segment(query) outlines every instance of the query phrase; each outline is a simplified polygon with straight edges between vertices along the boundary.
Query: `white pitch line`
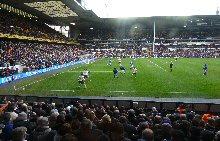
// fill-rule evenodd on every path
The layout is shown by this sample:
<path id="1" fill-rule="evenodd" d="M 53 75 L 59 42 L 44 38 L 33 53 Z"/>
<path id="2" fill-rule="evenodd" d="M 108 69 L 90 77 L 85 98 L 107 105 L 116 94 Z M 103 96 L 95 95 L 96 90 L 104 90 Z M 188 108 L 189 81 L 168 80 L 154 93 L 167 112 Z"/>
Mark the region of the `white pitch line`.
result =
<path id="1" fill-rule="evenodd" d="M 181 94 L 182 93 L 183 94 L 188 92 L 167 92 L 170 93 L 176 93 L 176 94 L 180 93 Z"/>
<path id="2" fill-rule="evenodd" d="M 52 90 L 50 91 L 57 92 L 76 92 L 73 90 Z"/>
<path id="3" fill-rule="evenodd" d="M 136 91 L 108 91 L 111 93 L 130 93 L 130 92 L 134 93 Z"/>
<path id="4" fill-rule="evenodd" d="M 109 73 L 114 71 L 89 71 L 92 72 L 94 72 L 97 73 L 95 72 L 100 73 Z M 70 72 L 74 72 L 78 73 L 83 71 L 66 71 L 72 73 Z"/>
<path id="5" fill-rule="evenodd" d="M 166 72 L 167 70 L 157 64 L 153 62 L 148 60 L 148 62 L 152 63 L 153 64 Z"/>

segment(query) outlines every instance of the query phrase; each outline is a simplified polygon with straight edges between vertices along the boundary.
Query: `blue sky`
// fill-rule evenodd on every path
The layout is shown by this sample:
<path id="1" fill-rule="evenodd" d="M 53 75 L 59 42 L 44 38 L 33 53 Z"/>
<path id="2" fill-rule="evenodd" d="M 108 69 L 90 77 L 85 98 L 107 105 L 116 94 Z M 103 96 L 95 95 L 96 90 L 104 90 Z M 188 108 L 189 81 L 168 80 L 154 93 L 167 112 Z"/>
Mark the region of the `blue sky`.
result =
<path id="1" fill-rule="evenodd" d="M 84 4 L 83 4 L 87 9 L 91 9 L 92 10 L 100 17 L 108 18 L 123 17 L 141 17 L 160 16 L 180 16 L 201 15 L 215 15 L 216 13 L 217 7 L 219 7 L 220 9 L 220 0 L 82 0 Z"/>

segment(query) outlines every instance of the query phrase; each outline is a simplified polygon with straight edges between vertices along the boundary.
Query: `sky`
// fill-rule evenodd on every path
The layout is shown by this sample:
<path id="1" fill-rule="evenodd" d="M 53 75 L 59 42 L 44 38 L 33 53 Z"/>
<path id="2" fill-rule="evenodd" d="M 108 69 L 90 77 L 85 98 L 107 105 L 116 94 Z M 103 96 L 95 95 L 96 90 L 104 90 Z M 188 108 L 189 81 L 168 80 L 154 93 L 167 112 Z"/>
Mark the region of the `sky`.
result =
<path id="1" fill-rule="evenodd" d="M 86 9 L 93 10 L 99 17 L 104 18 L 110 18 L 131 17 L 141 17 L 162 16 L 180 16 L 201 15 L 216 15 L 216 11 L 218 6 L 220 11 L 220 0 L 82 0 L 82 4 Z"/>

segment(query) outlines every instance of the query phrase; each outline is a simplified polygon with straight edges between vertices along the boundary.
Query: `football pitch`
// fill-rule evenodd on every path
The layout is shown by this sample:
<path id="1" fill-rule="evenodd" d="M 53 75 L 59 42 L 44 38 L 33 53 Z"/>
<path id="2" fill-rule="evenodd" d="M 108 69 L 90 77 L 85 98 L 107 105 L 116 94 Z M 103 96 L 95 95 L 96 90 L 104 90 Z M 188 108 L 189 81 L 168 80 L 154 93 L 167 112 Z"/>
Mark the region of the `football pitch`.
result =
<path id="1" fill-rule="evenodd" d="M 3 94 L 18 94 L 46 96 L 110 96 L 119 97 L 117 96 L 147 97 L 172 97 L 179 98 L 177 97 L 186 98 L 220 98 L 220 59 L 208 58 L 179 58 L 176 60 L 172 58 L 139 58 L 135 60 L 128 58 L 122 58 L 122 64 L 126 69 L 125 75 L 120 72 L 118 78 L 113 78 L 113 68 L 119 68 L 119 64 L 117 59 L 112 59 L 112 66 L 107 65 L 109 58 L 104 58 L 88 64 L 75 66 L 71 68 L 67 68 L 57 73 L 41 75 L 22 80 L 5 87 L 1 88 L 0 93 Z M 84 69 L 88 69 L 90 73 L 89 77 L 86 81 L 87 88 L 79 87 L 79 84 L 77 80 L 79 75 Z M 136 79 L 132 74 L 130 68 L 130 61 L 132 60 L 137 69 L 137 75 Z M 208 74 L 203 76 L 203 66 L 206 62 L 208 66 Z M 171 61 L 174 63 L 173 70 L 171 73 L 170 70 L 169 65 Z"/>

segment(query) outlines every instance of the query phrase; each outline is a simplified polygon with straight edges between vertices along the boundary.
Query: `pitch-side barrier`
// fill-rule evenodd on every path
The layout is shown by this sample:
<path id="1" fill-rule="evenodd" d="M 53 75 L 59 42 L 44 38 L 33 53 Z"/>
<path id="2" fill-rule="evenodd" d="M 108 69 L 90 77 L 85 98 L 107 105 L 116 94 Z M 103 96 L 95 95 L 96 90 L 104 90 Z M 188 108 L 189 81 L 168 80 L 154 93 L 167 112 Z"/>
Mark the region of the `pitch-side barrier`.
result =
<path id="1" fill-rule="evenodd" d="M 76 102 L 74 101 L 78 101 L 82 104 L 93 105 L 101 105 L 105 106 L 105 105 L 121 107 L 128 108 L 136 108 L 134 107 L 144 108 L 149 110 L 153 107 L 155 107 L 159 110 L 165 109 L 168 110 L 173 111 L 180 105 L 185 105 L 186 109 L 189 111 L 194 111 L 204 113 L 215 113 L 219 114 L 220 112 L 220 101 L 219 99 L 215 99 L 189 98 L 162 98 L 140 97 L 113 97 L 91 96 L 78 96 L 68 97 L 52 96 L 44 97 L 40 96 L 18 95 L 0 95 L 0 98 L 5 97 L 9 100 L 22 100 L 28 102 L 40 102 L 61 104 L 70 103 L 70 104 Z"/>
<path id="2" fill-rule="evenodd" d="M 12 75 L 8 77 L 0 78 L 0 84 L 2 84 L 16 80 L 28 77 L 35 75 L 40 74 L 54 70 L 55 70 L 67 67 L 76 65 L 81 64 L 87 63 L 91 61 L 92 61 L 96 60 L 93 58 L 89 58 L 91 59 L 85 59 L 73 62 L 70 62 L 65 64 L 59 65 L 55 65 L 51 67 L 38 70 L 31 71 L 29 72 L 21 73 L 14 75 Z"/>

